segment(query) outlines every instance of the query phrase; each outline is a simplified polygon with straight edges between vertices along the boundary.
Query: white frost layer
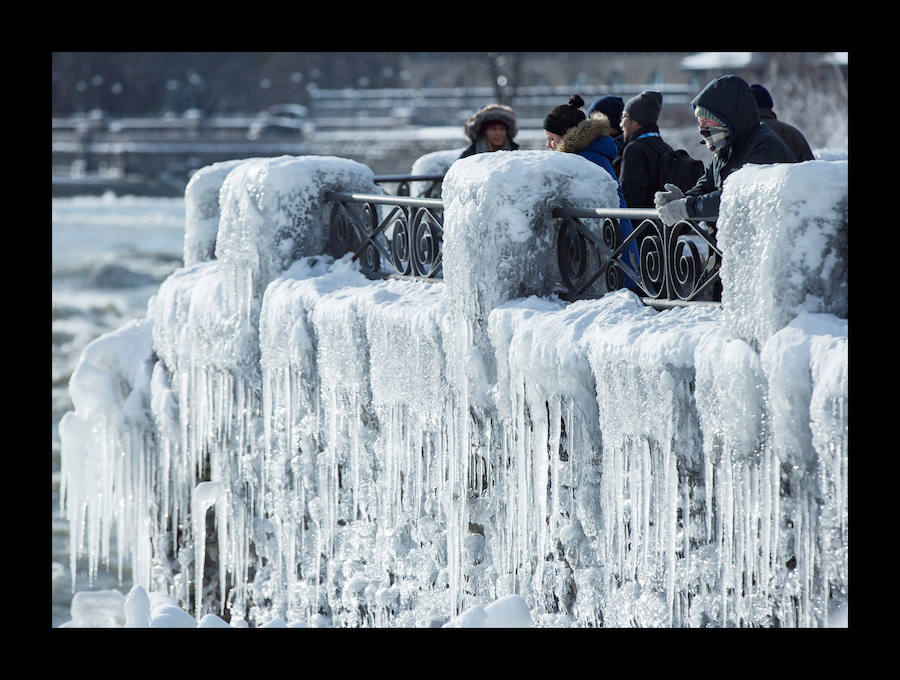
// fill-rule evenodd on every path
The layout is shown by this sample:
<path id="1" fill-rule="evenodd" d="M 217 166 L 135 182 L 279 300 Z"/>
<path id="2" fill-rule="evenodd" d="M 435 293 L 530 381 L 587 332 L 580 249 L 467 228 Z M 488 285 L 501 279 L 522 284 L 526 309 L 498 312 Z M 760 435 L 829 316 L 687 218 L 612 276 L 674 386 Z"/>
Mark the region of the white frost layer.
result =
<path id="1" fill-rule="evenodd" d="M 76 407 L 103 413 L 105 430 L 75 412 L 60 427 L 67 472 L 79 466 L 107 486 L 88 500 L 88 512 L 106 518 L 127 509 L 126 531 L 137 537 L 135 580 L 148 590 L 165 589 L 171 602 L 149 596 L 152 624 L 197 626 L 196 619 L 176 610 L 197 587 L 188 567 L 204 563 L 188 515 L 220 501 L 216 558 L 234 583 L 229 606 L 259 625 L 440 626 L 458 611 L 479 619 L 489 600 L 519 594 L 537 625 L 674 626 L 749 625 L 820 626 L 833 602 L 846 606 L 846 324 L 833 315 L 800 313 L 761 346 L 732 336 L 723 310 L 708 307 L 652 312 L 627 290 L 566 306 L 553 298 L 521 297 L 513 265 L 500 268 L 483 245 L 470 248 L 474 273 L 458 258 L 456 282 L 368 281 L 349 260 L 317 256 L 295 260 L 260 293 L 245 290 L 257 313 L 232 305 L 237 271 L 255 272 L 253 261 L 207 262 L 177 271 L 148 306 L 158 364 L 145 360 L 147 328 L 131 344 L 109 338 L 101 363 L 93 356 Z M 450 176 L 467 164 L 481 182 L 497 182 L 492 200 L 506 206 L 509 218 L 463 199 L 481 189 L 462 169 L 455 183 L 456 218 L 495 220 L 492 236 L 523 247 L 539 213 L 510 203 L 524 192 L 522 179 L 555 167 L 585 197 L 584 170 L 594 165 L 562 154 L 519 155 L 499 153 L 454 163 Z M 145 624 L 147 603 L 135 593 L 127 613 L 136 624 Z M 167 519 L 182 527 L 174 556 L 167 550 Z M 89 526 L 88 550 L 101 555 L 104 538 Z M 478 225 L 461 224 L 448 230 L 460 237 L 476 233 Z M 220 625 L 208 607 L 197 611 L 204 626 Z M 95 443 L 112 456 L 91 458 Z M 157 431 L 140 423 L 152 413 Z"/>
<path id="2" fill-rule="evenodd" d="M 443 265 L 448 309 L 459 308 L 465 318 L 484 320 L 491 309 L 513 298 L 551 292 L 559 276 L 555 249 L 555 227 L 549 211 L 554 206 L 592 207 L 618 207 L 616 183 L 603 169 L 580 156 L 549 151 L 501 152 L 474 155 L 454 163 L 445 176 L 443 190 L 445 225 Z"/>
<path id="3" fill-rule="evenodd" d="M 216 245 L 216 257 L 223 262 L 223 276 L 226 289 L 226 304 L 246 313 L 253 299 L 258 301 L 269 282 L 299 257 L 323 253 L 330 215 L 331 205 L 322 199 L 324 192 L 331 191 L 381 193 L 370 168 L 351 160 L 325 156 L 283 156 L 276 158 L 252 159 L 238 165 L 228 174 L 221 190 L 219 227 Z"/>
<path id="4" fill-rule="evenodd" d="M 729 176 L 725 182 L 718 224 L 718 244 L 724 254 L 720 273 L 723 286 L 722 303 L 731 332 L 759 349 L 765 341 L 801 312 L 825 312 L 846 318 L 848 309 L 847 255 L 848 161 L 809 161 L 796 164 L 748 165 Z"/>
<path id="5" fill-rule="evenodd" d="M 129 322 L 121 328 L 94 340 L 84 350 L 68 385 L 74 408 L 60 420 L 61 457 L 60 500 L 66 509 L 71 546 L 71 571 L 74 581 L 77 555 L 84 550 L 89 556 L 89 581 L 93 578 L 101 561 L 110 564 L 110 536 L 113 529 L 118 539 L 118 568 L 121 575 L 125 556 L 145 566 L 136 570 L 136 578 L 146 577 L 150 555 L 148 516 L 138 509 L 152 495 L 155 484 L 152 461 L 142 456 L 144 438 L 151 427 L 149 391 L 153 369 L 151 325 L 147 320 Z M 133 487 L 131 480 L 141 480 Z"/>
<path id="6" fill-rule="evenodd" d="M 185 189 L 185 217 L 184 264 L 189 267 L 200 262 L 208 261 L 214 258 L 216 239 L 219 222 L 219 196 L 221 187 L 228 173 L 246 160 L 231 160 L 212 164 L 202 168 L 193 174 Z"/>
<path id="7" fill-rule="evenodd" d="M 459 157 L 466 147 L 455 149 L 442 150 L 425 154 L 414 161 L 410 171 L 410 175 L 434 175 L 445 174 L 449 168 Z M 410 196 L 421 196 L 431 183 L 427 182 L 412 182 L 410 188 Z"/>

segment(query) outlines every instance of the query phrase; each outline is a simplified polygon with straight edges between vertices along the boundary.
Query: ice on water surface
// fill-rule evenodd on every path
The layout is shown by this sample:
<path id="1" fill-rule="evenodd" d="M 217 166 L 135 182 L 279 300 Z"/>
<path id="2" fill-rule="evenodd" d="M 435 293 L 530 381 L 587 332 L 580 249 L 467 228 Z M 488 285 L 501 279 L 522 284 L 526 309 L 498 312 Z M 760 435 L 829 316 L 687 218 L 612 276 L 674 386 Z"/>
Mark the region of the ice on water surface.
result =
<path id="1" fill-rule="evenodd" d="M 721 232 L 737 251 L 764 232 L 785 246 L 800 233 L 808 249 L 787 263 L 774 250 L 755 269 L 731 269 L 731 280 L 756 286 L 759 278 L 776 275 L 787 280 L 787 293 L 756 310 L 736 292 L 729 305 L 653 311 L 628 290 L 567 304 L 552 294 L 549 265 L 537 253 L 552 254 L 552 225 L 544 224 L 539 206 L 559 198 L 570 205 L 618 204 L 614 184 L 569 153 L 487 154 L 453 163 L 444 182 L 445 220 L 444 283 L 366 279 L 349 255 L 337 259 L 310 250 L 328 215 L 313 199 L 329 186 L 373 192 L 369 169 L 338 159 L 257 159 L 237 164 L 210 183 L 221 182 L 215 260 L 200 258 L 168 277 L 150 303 L 146 318 L 87 349 L 70 388 L 76 408 L 60 425 L 74 553 L 86 548 L 96 566 L 108 552 L 110 526 L 134 567 L 136 589 L 121 603 L 125 625 L 144 625 L 257 626 L 678 626 L 823 625 L 847 597 L 847 320 L 822 310 L 846 292 L 821 285 L 818 296 L 797 297 L 791 267 L 808 279 L 831 280 L 842 263 L 826 256 L 840 226 L 840 200 L 821 210 L 790 198 L 822 178 L 840 187 L 840 167 L 824 161 L 797 168 L 759 167 L 731 180 L 735 214 L 761 203 L 752 186 L 784 196 L 753 225 L 726 218 Z M 229 584 L 224 601 L 214 596 L 221 584 Z"/>

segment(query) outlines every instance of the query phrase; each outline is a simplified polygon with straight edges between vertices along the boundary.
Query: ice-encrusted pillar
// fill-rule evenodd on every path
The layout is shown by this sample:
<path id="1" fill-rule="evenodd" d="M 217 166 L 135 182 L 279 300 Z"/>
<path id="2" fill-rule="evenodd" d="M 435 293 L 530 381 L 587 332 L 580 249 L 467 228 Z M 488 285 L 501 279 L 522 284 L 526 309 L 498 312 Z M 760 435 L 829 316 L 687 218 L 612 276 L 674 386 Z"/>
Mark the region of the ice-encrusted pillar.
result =
<path id="1" fill-rule="evenodd" d="M 605 170 L 577 155 L 546 151 L 516 151 L 479 154 L 453 162 L 443 180 L 444 226 L 443 255 L 444 299 L 450 321 L 450 336 L 445 342 L 448 360 L 447 374 L 457 413 L 451 457 L 449 486 L 454 506 L 448 509 L 448 554 L 454 557 L 465 554 L 464 547 L 480 526 L 478 497 L 492 478 L 494 444 L 502 435 L 491 394 L 497 373 L 493 348 L 488 335 L 488 320 L 491 310 L 513 299 L 561 291 L 556 250 L 556 225 L 551 213 L 554 207 L 618 207 L 617 184 Z M 463 563 L 449 564 L 452 597 L 460 608 L 466 605 L 465 596 L 479 590 Z"/>
<path id="2" fill-rule="evenodd" d="M 193 174 L 185 189 L 185 231 L 183 260 L 186 267 L 214 259 L 220 213 L 219 206 L 219 198 L 221 187 L 230 171 L 245 160 L 238 159 L 214 163 L 200 169 Z"/>
<path id="3" fill-rule="evenodd" d="M 323 198 L 327 191 L 378 193 L 371 169 L 352 160 L 317 156 L 248 159 L 200 173 L 189 194 L 200 193 L 204 177 L 208 179 L 207 208 L 221 173 L 228 171 L 217 194 L 219 211 L 214 261 L 202 261 L 179 270 L 165 281 L 147 309 L 152 320 L 154 348 L 166 370 L 157 384 L 177 395 L 180 433 L 167 433 L 178 439 L 182 466 L 202 471 L 201 479 L 189 478 L 186 488 L 171 495 L 188 508 L 197 481 L 223 482 L 225 501 L 215 507 L 228 516 L 217 519 L 229 532 L 218 548 L 218 558 L 233 576 L 238 590 L 243 588 L 249 558 L 246 534 L 251 531 L 261 488 L 261 474 L 256 454 L 261 450 L 262 388 L 258 323 L 263 294 L 269 283 L 300 257 L 324 252 L 330 206 Z M 244 596 L 239 591 L 235 603 L 239 610 Z"/>
<path id="4" fill-rule="evenodd" d="M 722 303 L 725 321 L 734 336 L 746 341 L 759 351 L 766 341 L 802 312 L 832 314 L 845 319 L 848 313 L 848 161 L 810 161 L 796 164 L 748 165 L 729 176 L 725 183 L 718 224 L 718 244 L 724 255 L 720 273 L 723 286 Z"/>

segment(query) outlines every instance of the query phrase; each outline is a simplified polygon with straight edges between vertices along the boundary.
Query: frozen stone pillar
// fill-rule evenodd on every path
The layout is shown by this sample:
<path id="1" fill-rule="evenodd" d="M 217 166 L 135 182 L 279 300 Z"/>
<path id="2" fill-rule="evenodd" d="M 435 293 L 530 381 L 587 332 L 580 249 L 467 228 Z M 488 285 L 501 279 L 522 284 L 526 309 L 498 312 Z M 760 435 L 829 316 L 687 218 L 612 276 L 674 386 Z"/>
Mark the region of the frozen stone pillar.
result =
<path id="1" fill-rule="evenodd" d="M 556 252 L 556 221 L 551 216 L 552 207 L 619 207 L 616 183 L 604 169 L 577 155 L 548 151 L 503 152 L 479 154 L 457 161 L 450 166 L 443 183 L 444 221 L 443 269 L 447 304 L 472 322 L 484 326 L 491 309 L 514 298 L 548 294 L 561 288 Z"/>
<path id="2" fill-rule="evenodd" d="M 846 319 L 848 312 L 848 161 L 810 161 L 796 164 L 749 165 L 727 177 L 722 197 L 718 227 L 718 244 L 724 254 L 720 273 L 723 285 L 722 301 L 725 321 L 733 335 L 748 342 L 758 350 L 776 333 L 802 312 L 827 313 Z"/>
<path id="3" fill-rule="evenodd" d="M 561 287 L 556 252 L 556 221 L 550 213 L 555 206 L 587 207 L 618 206 L 616 183 L 605 170 L 577 155 L 548 151 L 503 151 L 476 155 L 453 162 L 445 176 L 442 191 L 444 209 L 443 270 L 445 304 L 447 311 L 447 376 L 456 405 L 449 459 L 447 526 L 448 554 L 457 555 L 478 536 L 471 533 L 478 522 L 477 502 L 482 490 L 481 479 L 493 465 L 491 442 L 501 435 L 490 391 L 496 380 L 496 362 L 487 329 L 491 310 L 515 298 L 548 294 Z M 464 606 L 466 564 L 450 563 L 450 598 L 458 607 Z"/>
<path id="4" fill-rule="evenodd" d="M 219 196 L 222 185 L 229 172 L 245 160 L 232 160 L 212 164 L 202 168 L 193 174 L 185 189 L 185 214 L 184 263 L 185 267 L 214 259 L 216 240 L 219 223 Z"/>
<path id="5" fill-rule="evenodd" d="M 251 300 L 258 304 L 267 285 L 299 257 L 323 253 L 326 241 L 331 205 L 323 199 L 327 191 L 370 193 L 380 193 L 370 168 L 352 160 L 325 156 L 283 156 L 276 158 L 252 159 L 238 165 L 227 176 L 221 190 L 219 226 L 215 254 L 222 263 L 226 300 L 231 309 L 247 312 Z"/>

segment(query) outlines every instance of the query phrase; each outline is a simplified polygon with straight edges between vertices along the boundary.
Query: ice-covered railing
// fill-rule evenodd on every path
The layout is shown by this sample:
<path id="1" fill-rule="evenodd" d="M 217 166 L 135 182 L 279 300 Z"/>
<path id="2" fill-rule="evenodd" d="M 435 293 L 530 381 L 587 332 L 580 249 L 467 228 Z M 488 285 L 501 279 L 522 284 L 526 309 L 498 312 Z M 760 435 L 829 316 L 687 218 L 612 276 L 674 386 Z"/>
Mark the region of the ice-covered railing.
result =
<path id="1" fill-rule="evenodd" d="M 627 280 L 634 281 L 648 304 L 658 306 L 670 301 L 678 304 L 714 300 L 722 256 L 708 225 L 715 222 L 716 216 L 681 221 L 671 226 L 663 225 L 655 210 L 608 208 L 552 207 L 552 216 L 557 219 L 556 253 L 559 270 L 560 291 L 570 299 L 622 288 Z M 387 274 L 418 277 L 430 280 L 440 279 L 443 237 L 443 204 L 439 199 L 429 198 L 444 175 L 393 175 L 374 178 L 376 182 L 399 182 L 398 196 L 371 195 L 330 192 L 324 198 L 334 204 L 330 222 L 327 252 L 337 258 L 350 251 L 366 276 L 375 277 Z M 411 182 L 432 182 L 423 197 L 408 198 Z M 634 231 L 623 241 L 619 223 L 621 219 L 632 220 Z M 628 256 L 631 244 L 639 245 L 639 260 Z M 594 229 L 588 226 L 591 220 L 600 222 Z"/>
<path id="2" fill-rule="evenodd" d="M 479 155 L 453 163 L 443 182 L 443 285 L 364 277 L 357 262 L 322 254 L 332 209 L 327 192 L 378 195 L 371 170 L 346 159 L 311 157 L 248 160 L 223 173 L 214 259 L 203 259 L 172 274 L 151 302 L 146 320 L 99 339 L 86 350 L 70 384 L 75 410 L 60 423 L 64 495 L 75 553 L 88 554 L 92 570 L 108 556 L 112 533 L 138 584 L 173 598 L 199 619 L 210 611 L 258 625 L 277 619 L 320 625 L 441 626 L 457 613 L 518 592 L 538 625 L 625 626 L 823 626 L 848 599 L 846 161 L 746 167 L 727 179 L 718 223 L 723 304 L 654 311 L 627 289 L 567 304 L 554 294 L 558 283 L 553 206 L 618 206 L 615 184 L 602 169 L 574 155 L 538 151 Z"/>

